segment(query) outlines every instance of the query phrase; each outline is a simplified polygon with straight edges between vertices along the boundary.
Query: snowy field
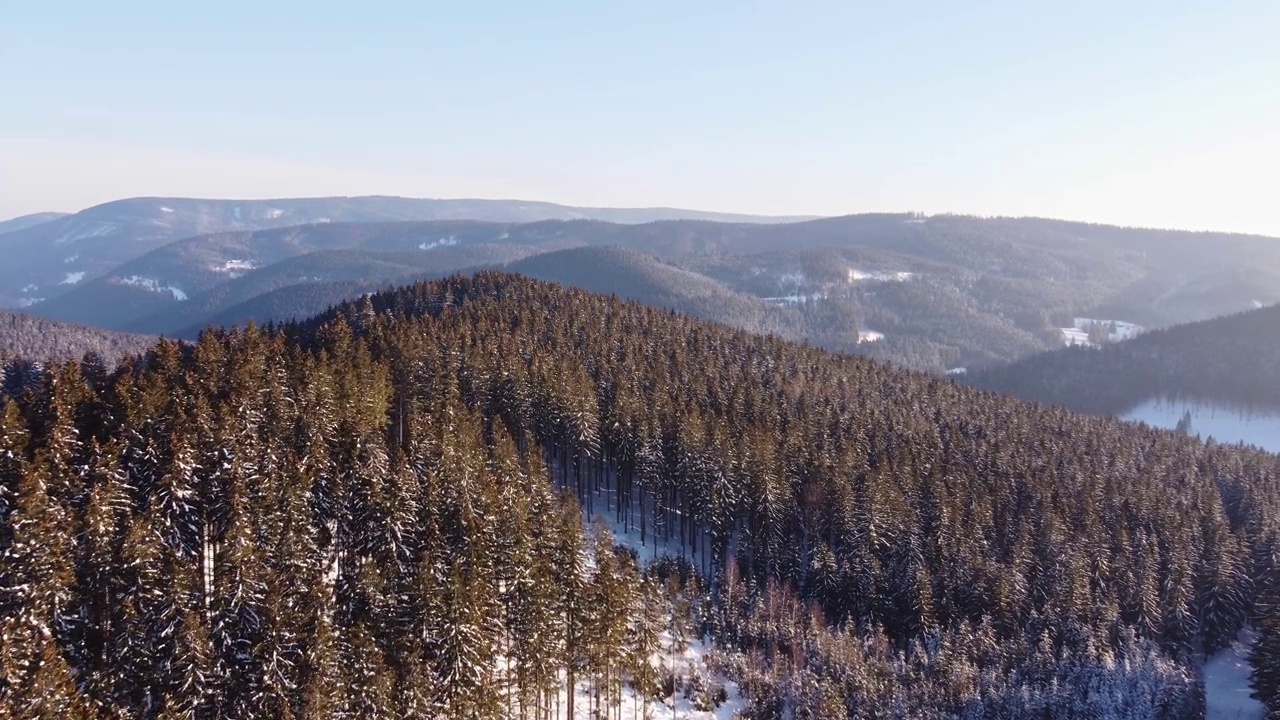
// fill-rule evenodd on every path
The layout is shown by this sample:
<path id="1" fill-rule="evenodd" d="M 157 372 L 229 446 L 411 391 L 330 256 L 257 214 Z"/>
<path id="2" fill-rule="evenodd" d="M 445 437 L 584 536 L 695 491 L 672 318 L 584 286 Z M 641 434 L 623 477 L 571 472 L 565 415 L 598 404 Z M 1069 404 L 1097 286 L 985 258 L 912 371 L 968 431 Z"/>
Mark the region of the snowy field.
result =
<path id="1" fill-rule="evenodd" d="M 1072 327 L 1059 328 L 1065 346 L 1077 346 L 1094 347 L 1098 345 L 1091 339 L 1093 333 L 1100 332 L 1105 334 L 1105 342 L 1112 343 L 1134 338 L 1146 330 L 1143 327 L 1129 322 L 1111 319 L 1102 319 L 1075 317 Z"/>
<path id="2" fill-rule="evenodd" d="M 1191 415 L 1190 433 L 1205 439 L 1212 438 L 1220 442 L 1229 443 L 1242 442 L 1260 447 L 1271 452 L 1280 452 L 1280 413 L 1254 412 L 1217 404 L 1157 399 L 1146 402 L 1121 415 L 1121 419 L 1145 422 L 1154 427 L 1174 429 L 1187 411 Z"/>

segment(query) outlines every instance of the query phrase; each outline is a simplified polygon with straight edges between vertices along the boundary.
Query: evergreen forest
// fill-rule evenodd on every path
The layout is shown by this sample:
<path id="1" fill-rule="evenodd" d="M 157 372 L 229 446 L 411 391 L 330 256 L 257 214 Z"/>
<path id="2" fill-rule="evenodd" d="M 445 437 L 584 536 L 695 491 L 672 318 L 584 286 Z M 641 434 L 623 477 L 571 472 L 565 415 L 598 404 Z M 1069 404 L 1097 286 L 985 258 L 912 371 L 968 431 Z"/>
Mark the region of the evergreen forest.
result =
<path id="1" fill-rule="evenodd" d="M 0 718 L 630 718 L 623 696 L 650 698 L 655 708 L 680 691 L 709 712 L 721 704 L 731 682 L 745 718 L 1201 718 L 1205 691 L 1199 664 L 1251 625 L 1260 633 L 1252 655 L 1254 693 L 1280 717 L 1280 456 L 1050 407 L 605 296 L 503 273 L 481 272 L 364 296 L 302 323 L 204 332 L 193 344 L 164 341 L 114 367 L 94 359 L 7 370 L 0 405 Z M 696 641 L 710 647 L 719 679 L 675 677 L 661 660 L 664 649 Z"/>

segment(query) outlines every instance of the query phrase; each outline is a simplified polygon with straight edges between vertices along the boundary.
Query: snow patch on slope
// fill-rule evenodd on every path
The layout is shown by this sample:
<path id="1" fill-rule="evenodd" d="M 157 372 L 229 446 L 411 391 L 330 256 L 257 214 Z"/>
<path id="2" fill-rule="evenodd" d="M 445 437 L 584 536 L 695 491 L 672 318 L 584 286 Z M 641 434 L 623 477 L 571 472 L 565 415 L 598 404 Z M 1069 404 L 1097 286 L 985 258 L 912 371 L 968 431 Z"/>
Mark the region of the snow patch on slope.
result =
<path id="1" fill-rule="evenodd" d="M 783 296 L 761 298 L 766 302 L 778 305 L 801 304 L 805 302 L 816 302 L 827 298 L 822 293 L 815 293 L 813 294 L 795 294 Z"/>
<path id="2" fill-rule="evenodd" d="M 1129 322 L 1118 320 L 1100 319 L 1077 317 L 1073 319 L 1073 326 L 1077 329 L 1089 332 L 1095 328 L 1099 328 L 1107 332 L 1108 342 L 1116 342 L 1133 338 L 1145 331 L 1144 327 Z"/>
<path id="3" fill-rule="evenodd" d="M 847 270 L 847 281 L 851 283 L 862 281 L 895 282 L 904 282 L 911 279 L 915 274 L 911 272 L 900 271 L 896 272 L 868 271 L 864 271 L 851 268 Z"/>
<path id="4" fill-rule="evenodd" d="M 1075 328 L 1060 328 L 1064 344 L 1069 347 L 1074 346 L 1097 347 L 1089 338 L 1089 332 Z"/>
<path id="5" fill-rule="evenodd" d="M 158 280 L 151 278 L 135 275 L 124 278 L 117 278 L 117 281 L 122 284 L 139 287 L 154 292 L 160 293 L 167 292 L 171 294 L 176 301 L 184 301 L 188 299 L 188 295 L 177 287 L 164 285 Z"/>
<path id="6" fill-rule="evenodd" d="M 231 259 L 226 261 L 220 266 L 215 265 L 210 269 L 214 272 L 225 273 L 234 279 L 240 277 L 246 272 L 256 269 L 258 267 L 252 260 L 242 259 Z"/>
<path id="7" fill-rule="evenodd" d="M 1064 344 L 1070 346 L 1098 347 L 1091 337 L 1100 332 L 1105 335 L 1105 342 L 1110 343 L 1118 342 L 1136 337 L 1145 331 L 1144 327 L 1130 322 L 1118 320 L 1075 317 L 1072 327 L 1060 328 Z"/>
<path id="8" fill-rule="evenodd" d="M 425 242 L 425 241 L 417 246 L 422 250 L 429 250 L 441 247 L 455 246 L 459 244 L 459 241 L 456 236 L 451 235 L 445 238 L 441 238 L 431 242 Z"/>
<path id="9" fill-rule="evenodd" d="M 80 225 L 75 229 L 54 240 L 54 244 L 64 244 L 79 240 L 107 236 L 118 232 L 119 228 L 115 223 L 107 222 L 92 222 Z"/>
<path id="10" fill-rule="evenodd" d="M 82 281 L 86 274 L 84 271 L 79 271 L 75 272 L 70 272 L 66 273 L 64 279 L 58 284 L 67 285 L 73 285 Z"/>
<path id="11" fill-rule="evenodd" d="M 858 331 L 858 344 L 877 342 L 884 338 L 884 334 L 878 331 L 866 330 Z"/>

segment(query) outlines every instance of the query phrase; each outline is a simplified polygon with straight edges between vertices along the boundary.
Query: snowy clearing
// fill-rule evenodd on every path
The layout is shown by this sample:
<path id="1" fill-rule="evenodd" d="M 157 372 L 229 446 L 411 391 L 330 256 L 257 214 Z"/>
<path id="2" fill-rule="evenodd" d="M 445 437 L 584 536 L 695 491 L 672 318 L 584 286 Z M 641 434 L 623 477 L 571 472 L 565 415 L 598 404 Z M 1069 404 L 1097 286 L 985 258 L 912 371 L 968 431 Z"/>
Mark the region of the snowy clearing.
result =
<path id="1" fill-rule="evenodd" d="M 702 687 L 721 686 L 726 692 L 726 701 L 714 710 L 697 710 L 692 697 L 695 693 L 677 692 L 674 705 L 670 696 L 660 699 L 644 699 L 629 685 L 623 689 L 622 718 L 653 718 L 654 720 L 730 720 L 735 713 L 746 710 L 746 702 L 741 696 L 736 684 L 715 671 L 707 661 L 717 652 L 703 638 L 687 638 L 683 650 L 673 655 L 673 638 L 668 630 L 661 634 L 661 650 L 649 659 L 660 672 L 671 672 L 688 684 L 701 685 Z M 589 493 L 587 503 L 583 507 L 584 522 L 588 528 L 596 522 L 602 522 L 612 535 L 615 545 L 631 549 L 642 564 L 663 557 L 685 558 L 707 571 L 705 550 L 702 558 L 690 557 L 688 546 L 682 544 L 678 537 L 659 538 L 650 533 L 643 537 L 639 530 L 618 519 L 618 496 L 607 489 Z M 575 693 L 575 718 L 591 718 L 589 689 L 580 685 Z M 557 707 L 560 713 L 552 717 L 563 718 L 565 694 L 562 690 Z M 687 683 L 692 678 L 698 678 L 696 683 Z"/>
<path id="2" fill-rule="evenodd" d="M 256 269 L 257 265 L 251 260 L 243 259 L 228 259 L 220 266 L 215 266 L 211 269 L 215 272 L 231 273 L 248 271 Z"/>
<path id="3" fill-rule="evenodd" d="M 902 271 L 894 272 L 870 271 L 865 271 L 854 269 L 847 269 L 847 281 L 851 283 L 859 281 L 900 282 L 904 282 L 914 277 L 914 273 Z"/>
<path id="4" fill-rule="evenodd" d="M 1155 399 L 1138 405 L 1120 416 L 1122 420 L 1140 421 L 1152 426 L 1167 429 L 1175 429 L 1185 416 L 1190 418 L 1189 433 L 1207 439 L 1211 437 L 1219 442 L 1229 443 L 1242 442 L 1260 447 L 1271 452 L 1280 452 L 1280 413 L 1253 411 L 1219 404 Z"/>
<path id="5" fill-rule="evenodd" d="M 877 331 L 867 330 L 858 331 L 858 344 L 878 342 L 885 337 L 883 333 Z"/>
<path id="6" fill-rule="evenodd" d="M 1074 328 L 1060 328 L 1065 346 L 1077 346 L 1094 347 L 1095 345 L 1090 341 L 1088 332 Z"/>
<path id="7" fill-rule="evenodd" d="M 1118 320 L 1077 317 L 1072 320 L 1074 328 L 1088 332 L 1096 328 L 1106 331 L 1108 342 L 1116 342 L 1133 338 L 1145 331 L 1144 327 L 1130 322 Z"/>
<path id="8" fill-rule="evenodd" d="M 64 279 L 58 284 L 65 285 L 73 285 L 82 281 L 86 274 L 84 271 L 79 271 L 75 272 L 70 272 L 66 273 Z"/>
<path id="9" fill-rule="evenodd" d="M 766 302 L 779 305 L 797 304 L 801 304 L 805 302 L 816 302 L 825 299 L 825 295 L 816 292 L 815 294 L 807 295 L 796 294 L 776 297 L 767 297 L 761 299 Z"/>
<path id="10" fill-rule="evenodd" d="M 1094 343 L 1094 338 L 1101 334 L 1105 342 L 1110 343 L 1131 339 L 1145 332 L 1145 327 L 1125 321 L 1117 320 L 1074 317 L 1072 327 L 1060 328 L 1065 346 L 1074 346 L 1097 347 L 1098 343 Z"/>
<path id="11" fill-rule="evenodd" d="M 151 278 L 135 275 L 124 278 L 115 278 L 119 283 L 143 288 L 152 292 L 162 293 L 167 292 L 171 294 L 176 301 L 184 301 L 188 299 L 187 294 L 176 287 L 164 285 L 158 280 Z"/>
<path id="12" fill-rule="evenodd" d="M 23 294 L 27 294 L 38 291 L 39 287 L 35 284 L 28 284 L 27 286 L 23 287 L 21 291 Z"/>
<path id="13" fill-rule="evenodd" d="M 68 264 L 74 262 L 79 259 L 80 255 L 79 253 L 75 253 L 63 259 L 63 264 Z"/>
<path id="14" fill-rule="evenodd" d="M 450 236 L 445 238 L 441 238 L 432 242 L 425 242 L 425 241 L 417 246 L 422 250 L 429 250 L 441 247 L 456 246 L 459 242 L 456 236 Z"/>
<path id="15" fill-rule="evenodd" d="M 1207 661 L 1203 667 L 1206 698 L 1206 720 L 1259 720 L 1264 717 L 1264 709 L 1260 702 L 1250 696 L 1251 691 L 1249 682 L 1251 669 L 1247 658 L 1251 647 L 1256 638 L 1253 631 L 1246 628 L 1239 635 L 1233 644 Z"/>
<path id="16" fill-rule="evenodd" d="M 167 214 L 176 212 L 172 207 L 162 206 L 158 209 L 163 213 Z"/>
<path id="17" fill-rule="evenodd" d="M 683 651 L 673 653 L 673 639 L 668 631 L 661 634 L 661 651 L 651 656 L 651 663 L 663 673 L 674 671 L 674 675 L 682 679 L 673 702 L 671 695 L 664 698 L 644 698 L 628 683 L 622 690 L 621 704 L 608 711 L 612 718 L 620 711 L 622 719 L 647 718 L 654 720 L 730 720 L 737 713 L 746 710 L 746 702 L 741 696 L 737 685 L 712 673 L 707 663 L 707 657 L 714 652 L 699 637 L 686 640 Z M 727 699 L 714 710 L 698 710 L 690 696 L 695 685 L 706 687 L 723 686 Z M 573 720 L 594 718 L 593 701 L 588 684 L 579 682 L 575 688 Z M 567 720 L 567 694 L 563 687 L 551 710 L 550 716 L 559 720 Z M 499 657 L 498 663 L 500 672 L 505 661 Z M 518 707 L 519 702 L 512 699 L 510 706 Z"/>

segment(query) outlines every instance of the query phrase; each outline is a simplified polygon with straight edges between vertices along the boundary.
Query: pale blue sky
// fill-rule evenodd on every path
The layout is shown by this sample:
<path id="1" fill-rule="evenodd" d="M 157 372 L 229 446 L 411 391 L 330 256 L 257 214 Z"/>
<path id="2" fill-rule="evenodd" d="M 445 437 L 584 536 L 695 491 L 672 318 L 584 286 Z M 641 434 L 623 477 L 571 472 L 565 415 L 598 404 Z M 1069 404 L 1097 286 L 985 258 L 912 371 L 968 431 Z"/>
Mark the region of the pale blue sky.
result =
<path id="1" fill-rule="evenodd" d="M 1280 233 L 1280 3 L 1274 0 L 1057 2 L 466 2 L 204 2 L 0 0 L 0 217 L 42 210 L 71 210 L 115 198 L 142 194 L 253 197 L 372 193 L 440 197 L 515 197 L 594 205 L 670 205 L 745 212 L 830 214 L 897 210 L 1038 215 L 1143 225 Z"/>

